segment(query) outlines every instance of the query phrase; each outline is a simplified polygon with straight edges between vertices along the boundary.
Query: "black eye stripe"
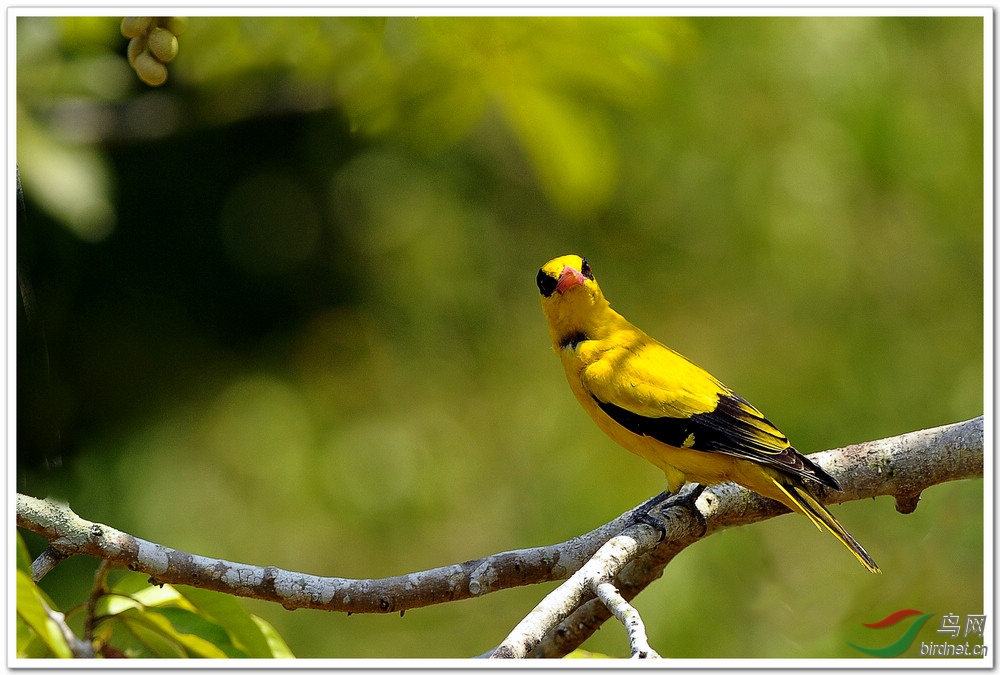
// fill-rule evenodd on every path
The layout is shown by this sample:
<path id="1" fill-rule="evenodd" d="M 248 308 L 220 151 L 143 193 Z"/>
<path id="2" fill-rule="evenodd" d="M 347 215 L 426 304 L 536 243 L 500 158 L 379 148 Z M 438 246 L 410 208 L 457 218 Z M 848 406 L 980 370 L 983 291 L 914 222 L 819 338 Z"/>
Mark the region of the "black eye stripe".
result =
<path id="1" fill-rule="evenodd" d="M 558 284 L 558 280 L 545 273 L 544 270 L 539 269 L 536 279 L 536 283 L 541 293 L 545 297 L 550 297 L 555 290 Z"/>

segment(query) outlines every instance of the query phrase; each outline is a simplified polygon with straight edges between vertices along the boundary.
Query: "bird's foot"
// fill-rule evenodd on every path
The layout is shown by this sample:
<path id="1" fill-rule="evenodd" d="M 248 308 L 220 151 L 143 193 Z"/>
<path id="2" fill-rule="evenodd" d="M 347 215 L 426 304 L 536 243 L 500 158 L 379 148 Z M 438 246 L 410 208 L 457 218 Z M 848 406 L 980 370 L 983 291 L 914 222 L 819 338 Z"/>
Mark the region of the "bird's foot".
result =
<path id="1" fill-rule="evenodd" d="M 633 524 L 643 523 L 653 528 L 658 534 L 658 541 L 662 541 L 666 535 L 666 530 L 663 518 L 653 514 L 660 514 L 664 508 L 678 495 L 671 493 L 669 489 L 649 499 L 640 507 L 635 510 L 634 520 Z"/>
<path id="2" fill-rule="evenodd" d="M 664 492 L 647 502 L 649 508 L 637 517 L 637 522 L 642 522 L 654 528 L 659 534 L 659 542 L 666 537 L 667 531 L 665 523 L 669 509 L 676 507 L 682 507 L 688 510 L 698 521 L 701 525 L 703 531 L 697 536 L 702 537 L 707 533 L 707 521 L 705 517 L 697 506 L 697 501 L 706 486 L 699 484 L 689 484 L 676 493 Z"/>

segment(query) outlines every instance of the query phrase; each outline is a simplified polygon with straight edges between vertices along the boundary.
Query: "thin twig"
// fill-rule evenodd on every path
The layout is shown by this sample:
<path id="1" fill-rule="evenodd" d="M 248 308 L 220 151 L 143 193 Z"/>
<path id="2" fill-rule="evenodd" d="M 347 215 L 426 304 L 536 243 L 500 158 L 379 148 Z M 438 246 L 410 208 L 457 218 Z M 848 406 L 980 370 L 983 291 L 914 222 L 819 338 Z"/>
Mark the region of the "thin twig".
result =
<path id="1" fill-rule="evenodd" d="M 94 652 L 92 644 L 89 640 L 79 640 L 66 623 L 64 614 L 48 607 L 44 606 L 45 611 L 49 619 L 58 627 L 74 658 L 94 658 Z"/>
<path id="2" fill-rule="evenodd" d="M 99 618 L 96 614 L 97 602 L 108 593 L 106 578 L 112 566 L 108 560 L 102 560 L 95 572 L 93 586 L 86 604 L 85 621 L 84 625 L 83 638 L 87 643 L 92 643 L 94 629 Z"/>
<path id="3" fill-rule="evenodd" d="M 617 588 L 609 582 L 597 583 L 594 589 L 597 596 L 611 612 L 625 626 L 630 645 L 631 657 L 640 659 L 649 658 L 660 658 L 659 654 L 649 645 L 644 624 L 638 611 L 622 597 Z"/>
<path id="4" fill-rule="evenodd" d="M 633 560 L 656 547 L 660 539 L 673 541 L 699 521 L 700 516 L 692 514 L 691 496 L 696 492 L 695 486 L 690 486 L 649 510 L 643 519 L 606 542 L 582 568 L 563 584 L 547 596 L 509 633 L 507 637 L 491 654 L 490 659 L 523 658 L 531 654 L 546 636 L 582 604 L 594 596 L 597 585 L 610 582 Z M 649 523 L 655 511 L 659 513 L 655 528 Z M 615 607 L 608 606 L 613 613 Z"/>
<path id="5" fill-rule="evenodd" d="M 637 523 L 606 542 L 591 559 L 568 580 L 546 596 L 510 633 L 491 655 L 491 659 L 525 658 L 552 628 L 571 613 L 580 604 L 593 596 L 591 583 L 594 579 L 615 576 L 637 553 L 652 548 L 659 539 L 659 533 L 649 524 Z"/>
<path id="6" fill-rule="evenodd" d="M 31 569 L 32 577 L 36 583 L 61 562 L 71 555 L 58 550 L 55 545 L 50 544 L 32 563 Z"/>

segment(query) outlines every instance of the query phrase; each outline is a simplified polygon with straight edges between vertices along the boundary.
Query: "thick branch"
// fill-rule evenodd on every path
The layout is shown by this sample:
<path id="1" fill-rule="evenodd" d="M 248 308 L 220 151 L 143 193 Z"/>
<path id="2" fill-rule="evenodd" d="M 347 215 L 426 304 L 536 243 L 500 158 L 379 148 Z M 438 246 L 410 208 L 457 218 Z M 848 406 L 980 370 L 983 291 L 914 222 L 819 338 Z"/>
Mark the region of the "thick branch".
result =
<path id="1" fill-rule="evenodd" d="M 270 567 L 262 567 L 202 556 L 172 549 L 81 518 L 66 505 L 17 494 L 17 525 L 46 537 L 51 543 L 43 557 L 54 561 L 32 569 L 36 581 L 67 556 L 81 554 L 94 556 L 148 575 L 153 583 L 181 584 L 279 603 L 290 609 L 305 608 L 354 613 L 388 613 L 479 596 L 507 588 L 564 579 L 581 567 L 604 542 L 627 527 L 663 496 L 656 497 L 591 532 L 556 545 L 511 551 L 457 564 L 385 579 L 352 579 L 317 576 Z"/>
<path id="2" fill-rule="evenodd" d="M 653 499 L 589 533 L 557 545 L 512 551 L 445 567 L 379 580 L 360 580 L 316 576 L 269 567 L 254 566 L 177 551 L 78 517 L 69 507 L 19 494 L 17 498 L 17 525 L 43 535 L 51 544 L 46 561 L 35 570 L 38 579 L 64 556 L 86 553 L 149 575 L 154 583 L 183 584 L 280 603 L 287 608 L 306 608 L 353 612 L 392 612 L 474 597 L 506 588 L 566 578 L 581 568 L 602 544 L 665 504 L 662 496 Z M 892 494 L 904 510 L 913 505 L 923 489 L 946 481 L 980 477 L 983 473 L 983 417 L 970 421 L 812 455 L 813 459 L 841 481 L 843 492 L 817 490 L 820 500 L 832 503 Z M 787 512 L 781 505 L 730 483 L 707 488 L 697 502 L 701 518 L 692 514 L 688 508 L 672 507 L 659 515 L 667 525 L 666 539 L 625 566 L 613 583 L 627 601 L 662 573 L 664 565 L 679 551 L 705 535 L 721 528 L 763 520 Z M 591 634 L 610 614 L 580 596 L 584 603 L 560 626 L 555 618 L 535 653 L 567 652 Z"/>

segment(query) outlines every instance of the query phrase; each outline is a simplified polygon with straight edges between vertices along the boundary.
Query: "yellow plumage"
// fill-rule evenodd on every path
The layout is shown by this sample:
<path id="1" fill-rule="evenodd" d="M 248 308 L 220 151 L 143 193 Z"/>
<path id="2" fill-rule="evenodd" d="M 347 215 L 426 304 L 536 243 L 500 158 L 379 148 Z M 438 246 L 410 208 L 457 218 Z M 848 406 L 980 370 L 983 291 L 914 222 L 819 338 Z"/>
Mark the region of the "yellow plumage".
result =
<path id="1" fill-rule="evenodd" d="M 872 573 L 881 571 L 864 549 L 809 491 L 806 480 L 841 489 L 835 479 L 795 450 L 786 437 L 758 410 L 704 370 L 641 331 L 610 307 L 584 258 L 570 254 L 549 261 L 538 271 L 537 282 L 554 349 L 561 358 L 572 392 L 598 426 L 617 443 L 663 470 L 670 490 L 675 492 L 687 481 L 710 485 L 731 480 L 808 517 L 816 526 L 832 532 Z"/>

